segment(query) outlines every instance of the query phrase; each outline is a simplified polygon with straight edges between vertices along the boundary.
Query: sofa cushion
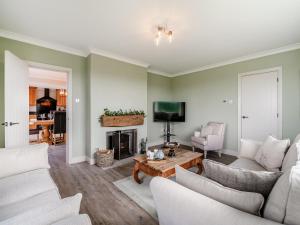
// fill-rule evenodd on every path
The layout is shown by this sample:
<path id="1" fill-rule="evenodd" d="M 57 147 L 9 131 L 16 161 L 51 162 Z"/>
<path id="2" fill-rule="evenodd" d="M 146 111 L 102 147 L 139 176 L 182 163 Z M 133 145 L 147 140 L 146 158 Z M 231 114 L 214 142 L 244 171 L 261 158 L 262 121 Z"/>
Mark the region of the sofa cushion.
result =
<path id="1" fill-rule="evenodd" d="M 38 206 L 34 209 L 28 210 L 16 216 L 0 222 L 0 225 L 21 225 L 19 224 L 26 225 L 48 225 L 69 217 L 79 214 L 80 204 L 82 198 L 82 194 L 76 194 L 75 196 L 69 197 L 61 200 L 57 202 L 53 202 Z"/>
<path id="2" fill-rule="evenodd" d="M 285 216 L 285 212 L 288 198 L 289 190 L 289 185 L 290 187 L 289 180 L 290 173 L 291 172 L 287 171 L 278 179 L 273 188 L 267 200 L 265 205 L 263 214 L 264 218 L 266 218 L 280 223 L 284 223 L 283 222 Z"/>
<path id="3" fill-rule="evenodd" d="M 294 166 L 295 166 L 298 159 L 297 152 L 297 143 L 294 142 L 290 147 L 287 152 L 285 156 L 283 161 L 281 170 L 284 172 L 288 171 L 289 170 Z"/>
<path id="4" fill-rule="evenodd" d="M 0 221 L 2 221 L 14 216 L 15 216 L 25 211 L 30 210 L 38 206 L 41 206 L 48 203 L 53 202 L 57 202 L 61 200 L 59 193 L 54 189 L 42 193 L 26 199 L 22 201 L 18 201 L 18 202 L 3 206 L 0 207 Z"/>
<path id="5" fill-rule="evenodd" d="M 264 168 L 259 164 L 257 162 L 250 159 L 244 158 L 240 158 L 236 160 L 232 163 L 229 165 L 232 167 L 245 169 L 257 171 L 266 171 L 266 169 Z"/>
<path id="6" fill-rule="evenodd" d="M 269 136 L 264 142 L 259 149 L 255 157 L 255 160 L 261 165 L 265 168 L 270 171 L 278 171 L 281 166 L 282 166 L 282 162 L 286 151 L 290 143 L 290 139 L 283 140 L 279 140 L 271 136 Z"/>
<path id="7" fill-rule="evenodd" d="M 7 177 L 0 179 L 0 206 L 2 206 L 24 200 L 33 196 L 53 189 L 58 190 L 50 175 L 48 169 L 39 169 L 28 172 L 12 176 Z"/>
<path id="8" fill-rule="evenodd" d="M 72 216 L 67 218 L 54 223 L 51 225 L 91 225 L 91 221 L 88 215 L 86 214 L 80 214 L 82 215 L 78 215 Z"/>
<path id="9" fill-rule="evenodd" d="M 246 139 L 241 139 L 239 155 L 239 158 L 245 158 L 253 160 L 255 160 L 255 155 L 256 155 L 258 150 L 262 144 L 262 143 L 257 141 Z"/>
<path id="10" fill-rule="evenodd" d="M 300 176 L 300 166 L 298 165 L 294 166 L 291 170 L 290 179 L 290 186 L 288 199 L 286 209 L 286 213 L 284 221 L 285 224 L 292 225 L 300 225 Z"/>
<path id="11" fill-rule="evenodd" d="M 48 144 L 40 144 L 24 146 L 20 147 L 0 149 L 0 177 L 1 178 L 21 173 L 37 169 L 50 168 L 48 161 Z"/>
<path id="12" fill-rule="evenodd" d="M 195 137 L 194 135 L 191 139 L 192 141 L 202 145 L 207 145 L 207 139 L 203 137 Z"/>
<path id="13" fill-rule="evenodd" d="M 300 142 L 300 132 L 295 138 L 293 143 L 297 143 Z"/>
<path id="14" fill-rule="evenodd" d="M 277 180 L 281 176 L 281 172 L 257 171 L 249 170 L 240 168 L 236 168 L 229 166 L 210 160 L 205 159 L 203 162 L 204 169 L 206 177 L 207 177 L 227 187 L 242 191 L 261 193 L 265 197 L 267 197 L 272 189 Z"/>
<path id="15" fill-rule="evenodd" d="M 238 209 L 252 214 L 259 215 L 264 202 L 264 197 L 260 194 L 256 193 L 239 191 L 234 189 L 228 188 L 214 181 L 200 175 L 196 174 L 184 169 L 180 166 L 176 166 L 176 182 L 194 191 L 204 195 L 225 204 Z"/>

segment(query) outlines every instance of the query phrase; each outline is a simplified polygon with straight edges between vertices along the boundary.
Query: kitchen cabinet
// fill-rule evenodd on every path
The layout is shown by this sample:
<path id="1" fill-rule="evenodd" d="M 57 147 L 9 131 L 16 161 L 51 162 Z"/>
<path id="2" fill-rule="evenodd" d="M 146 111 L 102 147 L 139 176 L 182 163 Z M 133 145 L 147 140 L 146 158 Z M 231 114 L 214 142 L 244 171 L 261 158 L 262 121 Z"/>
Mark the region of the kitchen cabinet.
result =
<path id="1" fill-rule="evenodd" d="M 37 92 L 37 88 L 35 87 L 29 87 L 29 106 L 36 106 Z"/>
<path id="2" fill-rule="evenodd" d="M 61 95 L 60 92 L 62 90 L 58 89 L 57 88 L 56 93 L 57 106 L 64 107 L 66 107 L 66 98 L 67 98 L 65 94 Z M 65 91 L 64 93 L 66 93 Z"/>

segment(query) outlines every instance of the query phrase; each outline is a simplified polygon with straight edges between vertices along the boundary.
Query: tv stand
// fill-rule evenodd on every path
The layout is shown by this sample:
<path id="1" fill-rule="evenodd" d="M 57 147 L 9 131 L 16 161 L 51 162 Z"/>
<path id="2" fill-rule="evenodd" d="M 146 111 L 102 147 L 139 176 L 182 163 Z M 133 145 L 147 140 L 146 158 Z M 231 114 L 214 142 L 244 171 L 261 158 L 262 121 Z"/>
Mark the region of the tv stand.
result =
<path id="1" fill-rule="evenodd" d="M 167 130 L 165 131 L 164 138 L 165 136 L 168 144 L 170 141 L 171 136 L 175 136 L 175 134 L 171 134 L 170 123 L 170 121 L 167 121 Z"/>

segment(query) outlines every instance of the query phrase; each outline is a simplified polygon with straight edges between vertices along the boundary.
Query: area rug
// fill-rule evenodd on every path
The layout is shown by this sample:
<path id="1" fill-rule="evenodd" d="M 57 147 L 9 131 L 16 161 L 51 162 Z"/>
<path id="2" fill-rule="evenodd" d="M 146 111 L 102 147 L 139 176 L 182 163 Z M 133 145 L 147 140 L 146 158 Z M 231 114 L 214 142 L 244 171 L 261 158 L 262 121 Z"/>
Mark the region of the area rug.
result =
<path id="1" fill-rule="evenodd" d="M 150 215 L 155 219 L 158 220 L 158 219 L 154 203 L 154 200 L 149 185 L 152 178 L 152 177 L 148 176 L 144 176 L 143 181 L 143 183 L 141 184 L 136 183 L 131 176 L 120 180 L 113 182 L 116 187 L 117 187 L 131 199 L 135 202 L 142 208 Z"/>
<path id="2" fill-rule="evenodd" d="M 132 177 L 132 176 L 124 178 L 120 180 L 113 182 L 116 187 L 117 187 L 131 199 L 135 202 L 149 214 L 155 219 L 158 220 L 157 212 L 156 212 L 154 200 L 150 189 L 150 182 L 153 178 L 150 176 L 146 176 L 142 173 L 141 172 L 138 176 L 143 177 L 143 183 L 141 184 L 136 183 Z M 197 168 L 191 168 L 190 171 L 195 172 L 197 171 Z M 175 181 L 175 177 L 172 177 L 168 179 Z"/>

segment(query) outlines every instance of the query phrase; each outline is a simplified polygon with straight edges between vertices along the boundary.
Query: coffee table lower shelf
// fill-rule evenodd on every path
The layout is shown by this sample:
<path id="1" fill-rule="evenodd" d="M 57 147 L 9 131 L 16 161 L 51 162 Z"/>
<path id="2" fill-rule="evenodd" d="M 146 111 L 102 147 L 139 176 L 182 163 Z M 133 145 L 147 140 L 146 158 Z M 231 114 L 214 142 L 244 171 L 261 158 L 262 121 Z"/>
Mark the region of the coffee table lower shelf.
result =
<path id="1" fill-rule="evenodd" d="M 198 167 L 198 174 L 201 174 L 202 170 L 202 164 L 203 154 L 201 153 L 196 153 L 186 150 L 181 150 L 178 159 L 177 156 L 173 158 L 167 158 L 166 160 L 158 162 L 147 162 L 146 157 L 144 156 L 138 156 L 134 158 L 135 162 L 134 169 L 133 167 L 132 175 L 135 181 L 140 184 L 143 182 L 139 177 L 139 172 L 142 172 L 147 175 L 152 176 L 159 176 L 167 178 L 167 177 L 174 176 L 176 172 L 175 171 L 175 165 L 179 165 L 184 168 L 187 169 L 194 167 Z"/>

